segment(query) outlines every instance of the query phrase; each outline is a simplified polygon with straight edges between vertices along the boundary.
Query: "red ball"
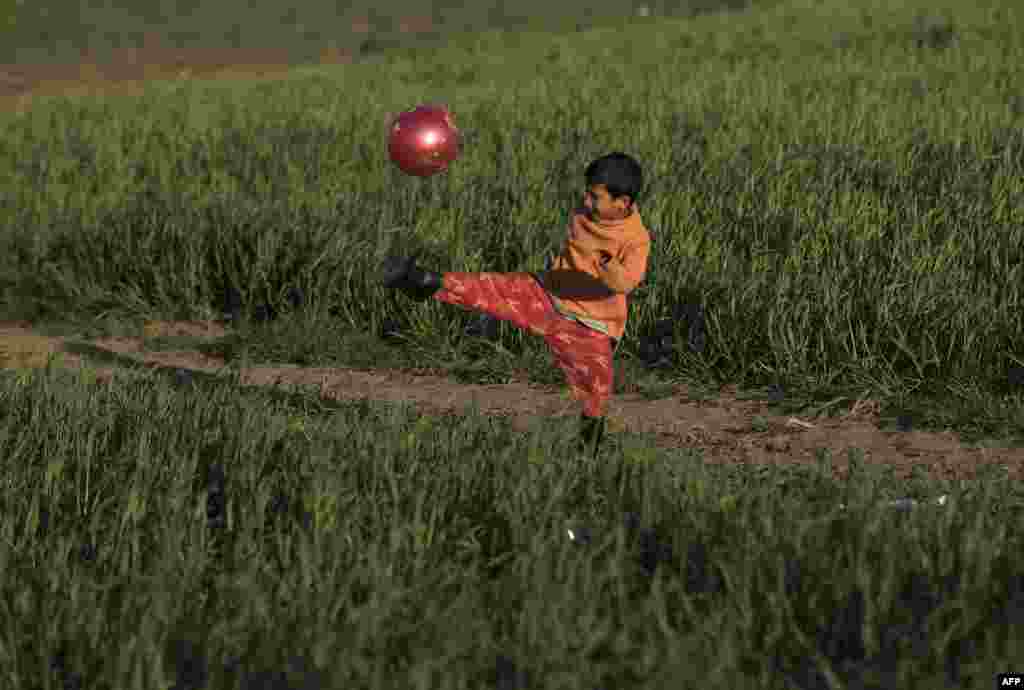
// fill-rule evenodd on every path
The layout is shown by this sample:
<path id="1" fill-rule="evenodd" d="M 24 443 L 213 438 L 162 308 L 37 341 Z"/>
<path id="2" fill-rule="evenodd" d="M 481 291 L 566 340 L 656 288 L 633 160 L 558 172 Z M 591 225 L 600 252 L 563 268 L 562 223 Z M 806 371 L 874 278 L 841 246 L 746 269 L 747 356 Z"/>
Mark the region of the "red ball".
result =
<path id="1" fill-rule="evenodd" d="M 405 173 L 420 177 L 427 177 L 443 171 L 458 157 L 460 150 L 460 134 L 449 111 L 442 106 L 422 105 L 402 113 L 392 122 L 388 140 L 390 159 Z"/>

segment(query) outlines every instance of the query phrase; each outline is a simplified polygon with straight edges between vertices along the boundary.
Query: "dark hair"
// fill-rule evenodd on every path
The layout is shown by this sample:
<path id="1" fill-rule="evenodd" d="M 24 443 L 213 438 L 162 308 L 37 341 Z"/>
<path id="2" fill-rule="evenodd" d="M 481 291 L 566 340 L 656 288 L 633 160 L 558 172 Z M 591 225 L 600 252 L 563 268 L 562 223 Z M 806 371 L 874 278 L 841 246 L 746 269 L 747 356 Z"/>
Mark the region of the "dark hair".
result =
<path id="1" fill-rule="evenodd" d="M 636 202 L 642 191 L 643 185 L 643 174 L 640 164 L 633 158 L 625 153 L 615 152 L 601 157 L 591 162 L 586 169 L 585 174 L 586 181 L 588 186 L 598 184 L 604 185 L 613 199 L 626 195 L 630 196 L 632 201 Z"/>

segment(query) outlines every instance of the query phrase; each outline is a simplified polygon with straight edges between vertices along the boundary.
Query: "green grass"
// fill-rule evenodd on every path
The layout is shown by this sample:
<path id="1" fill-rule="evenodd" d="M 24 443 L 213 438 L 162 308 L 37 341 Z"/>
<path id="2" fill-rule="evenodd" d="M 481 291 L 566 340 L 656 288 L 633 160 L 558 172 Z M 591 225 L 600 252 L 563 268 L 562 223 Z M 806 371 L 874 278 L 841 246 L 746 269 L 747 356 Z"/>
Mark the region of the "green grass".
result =
<path id="1" fill-rule="evenodd" d="M 670 369 L 643 382 L 654 398 L 667 380 L 785 387 L 794 404 L 818 406 L 870 392 L 888 413 L 910 411 L 918 428 L 951 428 L 971 436 L 1024 437 L 1022 395 L 1007 380 L 1011 366 L 1023 366 L 1024 157 L 1021 14 L 1012 2 L 864 2 L 855 11 L 837 0 L 559 34 L 494 32 L 464 35 L 447 47 L 391 53 L 374 65 L 301 69 L 280 83 L 153 84 L 141 96 L 41 100 L 26 115 L 0 114 L 0 313 L 102 332 L 133 331 L 144 318 L 211 318 L 226 287 L 238 288 L 248 305 L 279 301 L 291 285 L 304 289 L 309 307 L 265 327 L 246 327 L 219 348 L 231 357 L 326 365 L 432 367 L 472 380 L 496 381 L 515 368 L 537 382 L 560 382 L 539 342 L 503 326 L 494 345 L 461 336 L 471 315 L 438 304 L 410 305 L 376 286 L 371 269 L 389 249 L 418 247 L 439 270 L 538 270 L 560 241 L 587 162 L 611 150 L 627 150 L 644 163 L 650 187 L 641 212 L 656 234 L 649 278 L 634 300 L 621 365 L 636 368 L 640 337 L 687 305 L 704 306 L 707 342 L 702 352 L 686 351 L 686 324 L 680 322 Z M 327 687 L 486 687 L 497 655 L 508 656 L 553 687 L 782 687 L 782 668 L 797 687 L 963 687 L 981 687 L 1024 655 L 1015 622 L 1021 579 L 1016 489 L 995 474 L 968 486 L 860 475 L 838 486 L 823 469 L 705 468 L 696 457 L 655 451 L 643 437 L 616 438 L 598 466 L 575 457 L 564 427 L 523 435 L 482 417 L 433 419 L 378 406 L 344 406 L 202 383 L 199 391 L 174 391 L 157 380 L 96 388 L 47 372 L 0 388 L 0 455 L 6 468 L 1 498 L 0 675 L 6 687 L 28 689 L 60 648 L 93 688 L 170 688 L 174 640 L 195 641 L 216 677 L 232 658 L 279 669 L 295 653 L 327 675 Z M 449 174 L 423 182 L 390 168 L 382 145 L 385 116 L 434 98 L 450 104 L 466 136 L 465 153 Z M 651 583 L 613 530 L 593 548 L 572 550 L 564 522 L 618 525 L 624 510 L 640 513 L 677 555 Z M 952 509 L 898 519 L 868 509 L 876 497 L 951 493 Z M 201 479 L 217 466 L 227 474 L 227 528 L 207 524 Z M 291 517 L 264 517 L 274 492 L 291 500 Z M 406 340 L 384 345 L 376 336 L 385 320 L 397 322 Z M 99 550 L 86 565 L 68 557 L 86 542 Z M 958 654 L 976 663 L 955 673 L 945 665 Z M 717 573 L 721 587 L 700 584 L 704 572 Z"/>
<path id="2" fill-rule="evenodd" d="M 190 642 L 196 663 L 208 664 L 210 687 L 232 687 L 246 673 L 281 671 L 295 657 L 319 674 L 323 687 L 486 687 L 499 654 L 558 687 L 778 687 L 780 668 L 795 678 L 809 669 L 880 682 L 876 687 L 910 687 L 899 675 L 928 687 L 977 687 L 1024 652 L 1014 631 L 1014 592 L 1020 581 L 1020 491 L 994 477 L 974 483 L 895 482 L 883 471 L 863 468 L 837 484 L 824 456 L 817 468 L 758 469 L 704 465 L 695 454 L 656 452 L 643 437 L 623 436 L 599 462 L 573 454 L 571 432 L 553 421 L 528 434 L 513 432 L 502 422 L 475 416 L 430 418 L 403 407 L 318 401 L 313 395 L 240 388 L 200 377 L 184 391 L 150 373 L 119 384 L 91 384 L 58 369 L 0 378 L 0 453 L 7 469 L 0 494 L 1 650 L 3 687 L 29 688 L 58 652 L 66 650 L 65 673 L 78 673 L 90 688 L 167 688 L 181 678 L 174 648 Z M 642 551 L 622 522 L 627 511 L 640 515 L 661 544 L 671 547 L 652 577 L 644 572 Z M 952 504 L 896 516 L 876 504 L 899 494 L 927 498 L 942 490 Z M 962 675 L 961 686 L 943 677 L 955 645 L 968 645 Z M 575 544 L 567 533 L 581 526 L 594 530 L 591 544 Z M 902 646 L 920 637 L 915 653 Z"/>

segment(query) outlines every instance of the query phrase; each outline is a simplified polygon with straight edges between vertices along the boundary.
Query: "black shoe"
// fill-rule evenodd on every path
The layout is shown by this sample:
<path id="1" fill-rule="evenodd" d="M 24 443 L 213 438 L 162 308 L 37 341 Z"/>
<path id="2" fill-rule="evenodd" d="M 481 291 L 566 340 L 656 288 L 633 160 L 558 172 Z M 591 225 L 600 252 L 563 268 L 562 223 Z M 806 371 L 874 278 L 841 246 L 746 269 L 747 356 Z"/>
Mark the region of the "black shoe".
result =
<path id="1" fill-rule="evenodd" d="M 381 276 L 383 285 L 388 288 L 394 288 L 404 291 L 410 298 L 420 301 L 428 299 L 443 286 L 442 274 L 424 270 L 416 266 L 416 256 L 406 257 L 391 256 L 387 258 L 382 267 Z"/>
<path id="2" fill-rule="evenodd" d="M 596 459 L 604 434 L 606 421 L 606 417 L 590 417 L 584 414 L 581 418 L 581 430 L 578 448 L 579 452 L 584 453 L 592 449 L 593 455 Z"/>

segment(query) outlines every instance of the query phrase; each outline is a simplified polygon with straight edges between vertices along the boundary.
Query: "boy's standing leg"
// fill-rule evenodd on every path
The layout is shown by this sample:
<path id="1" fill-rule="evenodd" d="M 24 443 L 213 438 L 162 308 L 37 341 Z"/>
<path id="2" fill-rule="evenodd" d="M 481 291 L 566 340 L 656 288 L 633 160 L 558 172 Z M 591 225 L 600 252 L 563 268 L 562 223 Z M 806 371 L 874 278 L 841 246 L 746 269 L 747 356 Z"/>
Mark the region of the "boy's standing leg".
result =
<path id="1" fill-rule="evenodd" d="M 581 449 L 593 448 L 595 457 L 604 433 L 606 405 L 612 391 L 614 342 L 610 337 L 557 314 L 546 292 L 530 273 L 475 273 L 451 272 L 442 274 L 423 270 L 415 265 L 415 258 L 393 258 L 384 263 L 384 286 L 400 289 L 411 297 L 421 301 L 432 297 L 440 301 L 487 314 L 544 338 L 552 351 L 555 361 L 565 374 L 571 392 L 583 405 L 582 434 Z"/>
<path id="2" fill-rule="evenodd" d="M 596 458 L 605 432 L 607 405 L 613 391 L 614 377 L 613 359 L 616 342 L 608 336 L 574 321 L 560 317 L 564 324 L 557 334 L 545 339 L 552 351 L 556 362 L 565 374 L 571 392 L 583 405 L 579 451 L 584 452 L 591 450 Z"/>

